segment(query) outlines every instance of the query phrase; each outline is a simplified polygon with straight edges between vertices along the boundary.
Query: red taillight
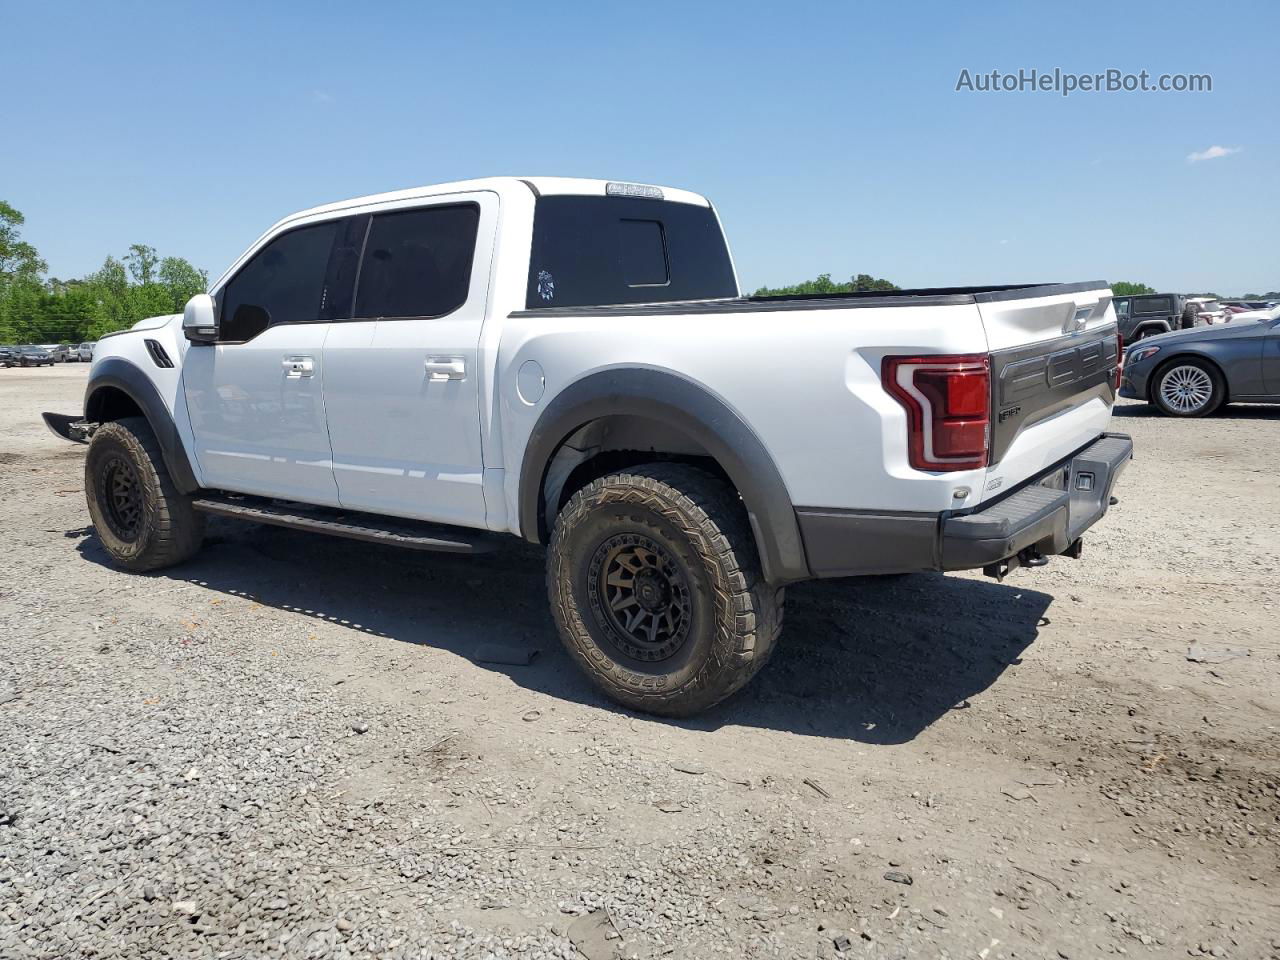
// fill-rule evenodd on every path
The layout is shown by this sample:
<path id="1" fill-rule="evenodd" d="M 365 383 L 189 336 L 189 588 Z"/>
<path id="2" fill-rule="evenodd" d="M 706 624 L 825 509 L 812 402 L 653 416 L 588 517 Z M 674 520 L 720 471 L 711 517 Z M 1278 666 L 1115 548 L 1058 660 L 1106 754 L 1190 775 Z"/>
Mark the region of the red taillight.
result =
<path id="1" fill-rule="evenodd" d="M 987 355 L 886 357 L 881 368 L 884 388 L 904 407 L 908 415 L 908 448 L 910 465 L 916 469 L 942 472 L 982 468 L 988 465 L 990 422 L 990 378 L 989 359 Z"/>
<path id="2" fill-rule="evenodd" d="M 1121 386 L 1124 357 L 1124 343 L 1123 336 L 1117 332 L 1117 353 L 1116 364 L 1114 374 L 1114 389 L 1118 392 Z"/>

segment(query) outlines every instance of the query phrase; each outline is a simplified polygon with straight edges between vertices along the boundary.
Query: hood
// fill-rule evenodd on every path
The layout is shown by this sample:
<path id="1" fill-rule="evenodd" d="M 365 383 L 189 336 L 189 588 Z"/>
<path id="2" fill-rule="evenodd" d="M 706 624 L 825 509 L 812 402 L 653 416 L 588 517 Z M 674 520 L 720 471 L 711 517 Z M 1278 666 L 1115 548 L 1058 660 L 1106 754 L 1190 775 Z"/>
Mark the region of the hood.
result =
<path id="1" fill-rule="evenodd" d="M 175 319 L 181 317 L 181 314 L 170 314 L 145 318 L 136 322 L 129 330 L 146 330 L 157 329 L 167 325 Z"/>

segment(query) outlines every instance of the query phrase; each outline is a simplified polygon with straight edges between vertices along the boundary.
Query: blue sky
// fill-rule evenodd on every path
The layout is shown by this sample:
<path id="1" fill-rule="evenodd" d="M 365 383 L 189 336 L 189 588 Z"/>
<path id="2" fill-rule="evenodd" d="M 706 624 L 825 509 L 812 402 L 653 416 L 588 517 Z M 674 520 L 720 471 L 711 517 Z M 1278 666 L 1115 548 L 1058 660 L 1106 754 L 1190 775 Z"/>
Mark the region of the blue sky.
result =
<path id="1" fill-rule="evenodd" d="M 425 183 L 504 173 L 603 177 L 683 186 L 710 195 L 722 214 L 745 287 L 866 271 L 908 286 L 1095 279 L 1144 281 L 1161 288 L 1231 292 L 1280 288 L 1279 3 L 844 3 L 452 4 L 404 3 L 37 4 L 0 0 L 7 94 L 0 108 L 0 195 L 26 214 L 26 231 L 58 277 L 79 276 L 138 241 L 189 259 L 215 276 L 278 216 L 316 203 Z M 1057 68 L 1081 74 L 1105 70 L 1212 74 L 1212 93 L 956 93 L 959 73 Z M 1196 162 L 1187 157 L 1215 146 L 1237 152 Z"/>

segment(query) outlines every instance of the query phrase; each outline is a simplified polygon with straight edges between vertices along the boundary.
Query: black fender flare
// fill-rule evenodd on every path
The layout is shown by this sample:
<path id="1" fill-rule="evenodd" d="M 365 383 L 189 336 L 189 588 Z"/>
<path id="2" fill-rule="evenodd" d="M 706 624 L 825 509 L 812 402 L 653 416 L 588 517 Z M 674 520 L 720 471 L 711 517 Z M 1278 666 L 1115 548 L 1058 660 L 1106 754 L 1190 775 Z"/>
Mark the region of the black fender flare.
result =
<path id="1" fill-rule="evenodd" d="M 114 388 L 128 396 L 141 410 L 157 439 L 169 474 L 178 490 L 185 494 L 195 493 L 199 487 L 173 418 L 154 384 L 140 368 L 123 358 L 112 357 L 101 360 L 94 368 L 86 386 L 84 408 L 86 421 L 101 422 L 102 388 Z"/>
<path id="2" fill-rule="evenodd" d="M 745 421 L 720 398 L 691 380 L 668 372 L 645 368 L 619 368 L 594 373 L 568 386 L 545 407 L 531 433 L 520 465 L 519 522 L 522 535 L 533 543 L 546 543 L 548 536 L 542 493 L 548 468 L 556 451 L 577 429 L 603 416 L 628 415 L 658 421 L 687 435 L 710 454 L 730 478 L 745 504 L 767 582 L 781 584 L 810 578 L 795 511 L 783 479 L 767 449 Z"/>

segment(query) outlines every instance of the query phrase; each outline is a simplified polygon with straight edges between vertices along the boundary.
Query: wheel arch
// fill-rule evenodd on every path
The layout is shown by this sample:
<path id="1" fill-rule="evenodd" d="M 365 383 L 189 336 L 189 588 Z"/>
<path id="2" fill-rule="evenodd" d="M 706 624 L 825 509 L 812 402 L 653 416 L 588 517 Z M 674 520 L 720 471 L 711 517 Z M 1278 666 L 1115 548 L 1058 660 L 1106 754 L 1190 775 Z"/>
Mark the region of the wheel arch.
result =
<path id="1" fill-rule="evenodd" d="M 1131 342 L 1135 342 L 1148 336 L 1153 336 L 1171 332 L 1174 328 L 1167 323 L 1162 321 L 1150 321 L 1136 324 L 1132 332 Z"/>
<path id="2" fill-rule="evenodd" d="M 582 484 L 595 477 L 576 469 L 593 461 L 602 450 L 636 449 L 626 443 L 644 444 L 645 461 L 668 456 L 679 459 L 702 459 L 728 479 L 743 500 L 766 580 L 779 584 L 810 577 L 792 501 L 777 466 L 757 435 L 726 402 L 701 385 L 673 373 L 647 368 L 618 368 L 594 373 L 568 386 L 546 406 L 532 430 L 521 461 L 519 495 L 519 522 L 522 535 L 533 543 L 548 543 L 550 528 L 571 481 Z M 607 443 L 599 443 L 607 433 L 614 438 Z"/>
<path id="3" fill-rule="evenodd" d="M 157 438 L 166 467 L 175 486 L 183 494 L 195 492 L 199 487 L 172 416 L 154 384 L 139 367 L 122 358 L 110 356 L 94 366 L 85 392 L 84 411 L 86 421 L 98 423 L 117 420 L 130 416 L 143 416 Z"/>

